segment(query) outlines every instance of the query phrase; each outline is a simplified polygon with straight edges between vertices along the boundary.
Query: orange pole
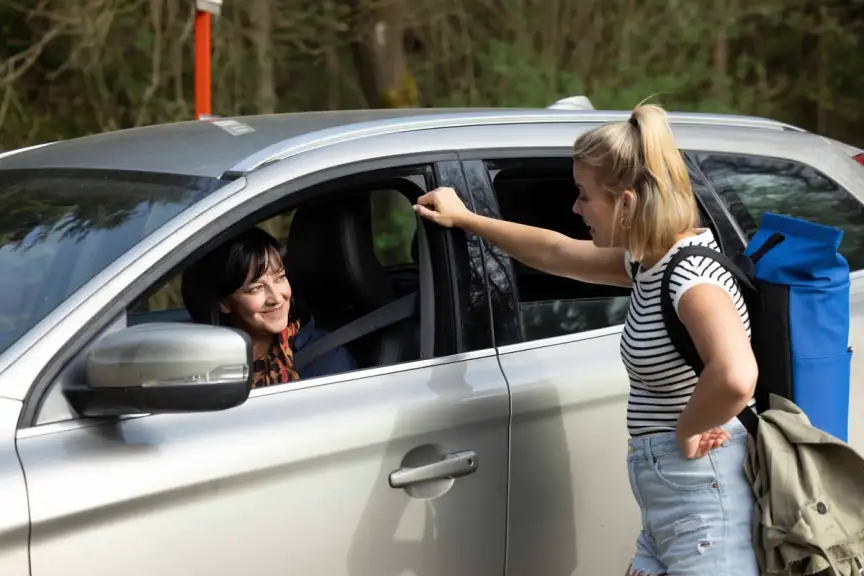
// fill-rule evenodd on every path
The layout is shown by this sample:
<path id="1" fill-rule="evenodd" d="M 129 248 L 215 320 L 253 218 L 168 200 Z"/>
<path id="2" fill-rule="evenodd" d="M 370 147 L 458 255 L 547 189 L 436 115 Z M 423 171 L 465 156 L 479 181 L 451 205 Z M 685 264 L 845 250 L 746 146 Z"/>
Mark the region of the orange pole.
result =
<path id="1" fill-rule="evenodd" d="M 196 119 L 211 115 L 211 13 L 197 10 L 195 18 L 195 103 Z"/>

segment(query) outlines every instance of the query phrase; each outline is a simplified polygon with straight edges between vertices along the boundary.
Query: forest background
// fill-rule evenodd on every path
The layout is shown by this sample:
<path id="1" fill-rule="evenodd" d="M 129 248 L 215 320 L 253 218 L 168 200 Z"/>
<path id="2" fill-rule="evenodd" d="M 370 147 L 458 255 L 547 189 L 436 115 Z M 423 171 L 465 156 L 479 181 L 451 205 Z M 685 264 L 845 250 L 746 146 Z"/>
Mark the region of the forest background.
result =
<path id="1" fill-rule="evenodd" d="M 629 109 L 649 95 L 670 110 L 751 114 L 780 120 L 864 148 L 864 0 L 371 0 L 225 0 L 221 16 L 213 18 L 212 87 L 213 114 L 224 116 L 297 111 L 419 106 L 544 107 L 565 96 L 587 94 L 597 109 Z M 0 150 L 144 125 L 194 119 L 194 3 L 190 0 L 0 0 Z M 415 224 L 411 210 L 398 204 L 398 194 L 383 195 L 373 205 L 376 251 L 385 266 L 408 260 Z M 150 299 L 151 308 L 181 306 L 176 280 Z M 264 227 L 281 238 L 288 237 L 290 214 L 264 223 Z"/>
<path id="2" fill-rule="evenodd" d="M 566 95 L 586 94 L 598 109 L 628 109 L 648 95 L 672 110 L 745 113 L 773 118 L 864 147 L 864 0 L 376 0 L 225 0 L 222 15 L 213 20 L 213 113 L 221 116 L 294 111 L 406 106 L 480 106 L 543 107 Z M 0 0 L 0 151 L 37 143 L 150 124 L 194 118 L 194 3 L 190 0 Z"/>

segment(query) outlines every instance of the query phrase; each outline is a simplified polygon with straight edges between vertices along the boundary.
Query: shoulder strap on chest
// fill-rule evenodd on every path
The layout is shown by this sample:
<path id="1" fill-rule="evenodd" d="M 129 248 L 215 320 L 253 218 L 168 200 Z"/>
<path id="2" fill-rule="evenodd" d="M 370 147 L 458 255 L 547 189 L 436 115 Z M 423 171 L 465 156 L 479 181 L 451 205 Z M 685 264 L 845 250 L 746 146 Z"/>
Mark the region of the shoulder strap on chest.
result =
<path id="1" fill-rule="evenodd" d="M 663 320 L 673 344 L 677 350 L 698 375 L 705 367 L 684 325 L 675 311 L 670 283 L 673 274 L 682 262 L 689 257 L 695 256 L 713 259 L 733 274 L 740 284 L 744 284 L 741 289 L 752 288 L 752 283 L 737 266 L 731 260 L 721 253 L 706 246 L 688 246 L 681 249 L 672 256 L 663 273 L 661 284 L 661 309 Z"/>

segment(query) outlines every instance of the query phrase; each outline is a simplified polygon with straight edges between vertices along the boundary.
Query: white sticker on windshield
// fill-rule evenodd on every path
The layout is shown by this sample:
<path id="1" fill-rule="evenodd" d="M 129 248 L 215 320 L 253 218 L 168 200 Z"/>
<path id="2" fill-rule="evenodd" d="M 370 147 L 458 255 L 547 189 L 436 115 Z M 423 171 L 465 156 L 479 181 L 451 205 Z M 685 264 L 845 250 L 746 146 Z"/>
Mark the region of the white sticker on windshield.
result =
<path id="1" fill-rule="evenodd" d="M 211 123 L 221 128 L 232 135 L 241 135 L 256 131 L 251 126 L 235 120 L 226 119 L 224 120 L 213 120 Z"/>

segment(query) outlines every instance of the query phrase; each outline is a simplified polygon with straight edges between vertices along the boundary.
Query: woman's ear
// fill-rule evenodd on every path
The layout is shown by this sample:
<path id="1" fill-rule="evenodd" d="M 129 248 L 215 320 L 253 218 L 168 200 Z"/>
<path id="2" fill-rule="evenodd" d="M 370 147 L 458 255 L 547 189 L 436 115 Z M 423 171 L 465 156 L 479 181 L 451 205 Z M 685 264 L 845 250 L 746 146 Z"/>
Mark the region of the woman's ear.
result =
<path id="1" fill-rule="evenodd" d="M 621 193 L 622 202 L 621 206 L 622 212 L 621 216 L 624 218 L 632 219 L 637 201 L 637 194 L 632 190 L 626 190 Z"/>
<path id="2" fill-rule="evenodd" d="M 231 310 L 224 300 L 220 300 L 219 303 L 219 308 L 221 313 L 227 315 L 231 313 Z"/>

